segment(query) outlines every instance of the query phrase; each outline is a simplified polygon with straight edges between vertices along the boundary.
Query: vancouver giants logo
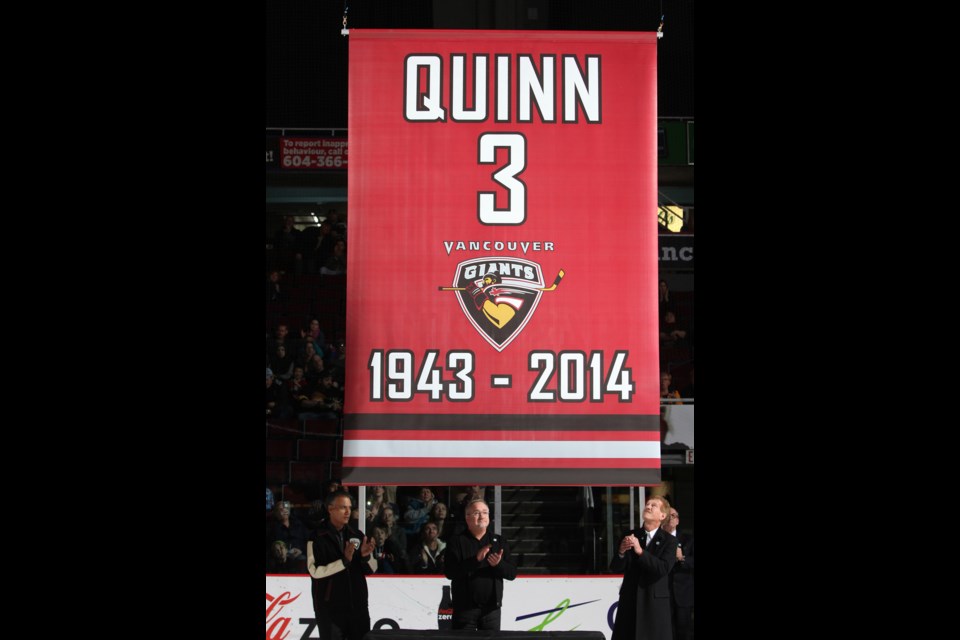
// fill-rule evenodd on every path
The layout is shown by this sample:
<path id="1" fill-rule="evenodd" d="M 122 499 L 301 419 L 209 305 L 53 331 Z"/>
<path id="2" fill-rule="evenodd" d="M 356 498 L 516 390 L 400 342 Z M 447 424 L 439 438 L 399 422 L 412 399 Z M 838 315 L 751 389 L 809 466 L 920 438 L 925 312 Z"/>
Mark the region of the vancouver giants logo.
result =
<path id="1" fill-rule="evenodd" d="M 552 286 L 546 289 L 540 265 L 528 260 L 511 257 L 488 257 L 461 262 L 457 267 L 452 287 L 439 287 L 444 291 L 455 291 L 461 308 L 473 326 L 496 350 L 502 351 L 524 328 L 536 309 L 544 291 L 553 291 L 563 275 L 562 270 Z"/>

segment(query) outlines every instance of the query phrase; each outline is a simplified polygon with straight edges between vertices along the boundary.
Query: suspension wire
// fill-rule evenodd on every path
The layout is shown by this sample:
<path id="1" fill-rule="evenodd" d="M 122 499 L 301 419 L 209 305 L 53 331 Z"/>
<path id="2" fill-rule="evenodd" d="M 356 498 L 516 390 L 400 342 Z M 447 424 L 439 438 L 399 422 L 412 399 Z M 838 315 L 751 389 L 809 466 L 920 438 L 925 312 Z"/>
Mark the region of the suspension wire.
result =
<path id="1" fill-rule="evenodd" d="M 657 29 L 657 39 L 659 40 L 663 38 L 663 30 L 664 20 L 665 16 L 663 10 L 663 0 L 660 0 L 660 20 L 659 25 Z"/>
<path id="2" fill-rule="evenodd" d="M 349 30 L 347 27 L 348 22 L 349 0 L 344 0 L 344 8 L 343 12 L 342 21 L 341 35 L 345 36 L 349 35 Z"/>

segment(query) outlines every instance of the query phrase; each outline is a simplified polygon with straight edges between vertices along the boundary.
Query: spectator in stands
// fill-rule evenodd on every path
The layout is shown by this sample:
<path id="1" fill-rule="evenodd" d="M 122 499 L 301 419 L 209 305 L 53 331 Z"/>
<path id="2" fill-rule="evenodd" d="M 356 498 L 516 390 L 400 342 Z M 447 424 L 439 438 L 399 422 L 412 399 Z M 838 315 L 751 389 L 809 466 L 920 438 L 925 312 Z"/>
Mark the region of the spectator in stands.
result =
<path id="1" fill-rule="evenodd" d="M 673 310 L 673 305 L 670 300 L 669 286 L 665 280 L 660 280 L 659 283 L 658 297 L 659 311 L 661 318 L 667 310 Z"/>
<path id="2" fill-rule="evenodd" d="M 346 257 L 346 246 L 344 241 L 341 239 L 334 244 L 332 255 L 327 260 L 321 270 L 321 274 L 328 275 L 340 275 L 345 273 L 347 268 Z"/>
<path id="3" fill-rule="evenodd" d="M 319 232 L 320 234 L 314 252 L 314 257 L 317 267 L 316 272 L 320 272 L 320 268 L 324 265 L 333 253 L 334 246 L 339 237 L 333 230 L 333 226 L 329 221 L 325 221 L 321 224 Z"/>
<path id="4" fill-rule="evenodd" d="M 294 366 L 294 360 L 292 356 L 288 355 L 286 347 L 281 344 L 276 349 L 270 363 L 270 367 L 274 372 L 275 377 L 285 382 L 290 379 L 293 374 Z"/>
<path id="5" fill-rule="evenodd" d="M 661 384 L 660 389 L 661 404 L 682 404 L 682 402 L 677 401 L 669 402 L 665 402 L 664 399 L 677 399 L 681 398 L 680 394 L 675 390 L 671 389 L 672 381 L 672 375 L 668 372 L 662 371 L 660 375 L 660 380 Z"/>
<path id="6" fill-rule="evenodd" d="M 478 485 L 464 487 L 455 494 L 456 501 L 462 505 L 461 513 L 465 513 L 465 507 L 471 502 L 478 499 L 485 500 L 485 495 L 486 491 L 485 487 Z"/>
<path id="7" fill-rule="evenodd" d="M 274 337 L 267 340 L 267 353 L 268 357 L 274 354 L 279 346 L 284 346 L 288 354 L 295 354 L 299 351 L 295 340 L 289 336 L 289 332 L 288 325 L 284 323 L 277 324 Z"/>
<path id="8" fill-rule="evenodd" d="M 303 266 L 303 272 L 311 274 L 318 272 L 319 266 L 316 255 L 316 250 L 320 240 L 321 228 L 317 225 L 306 225 L 300 235 L 300 252 L 302 256 Z"/>
<path id="9" fill-rule="evenodd" d="M 443 554 L 447 544 L 438 538 L 439 532 L 436 523 L 428 521 L 422 525 L 418 544 L 410 550 L 409 557 L 416 560 L 412 569 L 414 574 L 442 574 L 444 565 Z"/>
<path id="10" fill-rule="evenodd" d="M 452 628 L 456 630 L 500 630 L 503 589 L 503 581 L 516 579 L 517 568 L 511 559 L 509 545 L 505 538 L 487 531 L 491 520 L 489 506 L 483 500 L 474 500 L 467 505 L 465 514 L 467 529 L 452 538 L 446 548 L 444 562 L 444 575 L 452 581 L 451 589 L 454 613 Z"/>
<path id="11" fill-rule="evenodd" d="M 321 345 L 325 344 L 325 337 L 320 325 L 318 318 L 312 318 L 307 328 L 301 331 L 301 336 L 304 338 L 310 337 L 317 345 Z M 321 353 L 323 350 L 318 348 L 316 352 Z"/>
<path id="12" fill-rule="evenodd" d="M 305 376 L 309 384 L 314 388 L 318 387 L 324 374 L 325 366 L 322 356 L 315 353 L 305 367 Z"/>
<path id="13" fill-rule="evenodd" d="M 395 493 L 396 487 L 388 487 L 381 485 L 376 485 L 368 488 L 370 496 L 367 502 L 366 511 L 366 519 L 368 523 L 368 530 L 372 524 L 378 520 L 382 508 L 387 507 L 391 508 L 396 512 L 398 508 L 395 502 Z M 391 489 L 393 493 L 391 496 Z"/>
<path id="14" fill-rule="evenodd" d="M 437 502 L 432 491 L 429 487 L 421 487 L 419 493 L 419 497 L 412 497 L 408 500 L 406 510 L 403 517 L 403 525 L 405 532 L 409 535 L 419 535 L 420 528 L 428 520 L 430 511 Z"/>
<path id="15" fill-rule="evenodd" d="M 663 524 L 663 529 L 677 538 L 678 544 L 676 554 L 676 563 L 671 572 L 669 578 L 671 600 L 673 635 L 674 640 L 693 640 L 694 600 L 694 543 L 693 536 L 689 534 L 680 534 L 676 531 L 679 524 L 679 512 L 674 508 L 670 508 L 670 514 Z"/>
<path id="16" fill-rule="evenodd" d="M 343 401 L 342 391 L 332 382 L 332 378 L 329 373 L 323 373 L 319 384 L 310 386 L 311 390 L 309 396 L 301 396 L 297 398 L 300 419 L 336 419 L 342 415 Z M 318 360 L 320 356 L 315 356 Z"/>
<path id="17" fill-rule="evenodd" d="M 287 382 L 291 405 L 298 418 L 303 420 L 312 419 L 329 418 L 331 412 L 324 406 L 325 396 L 319 392 L 317 383 L 312 383 L 305 376 L 302 368 L 295 366 L 293 377 Z"/>
<path id="18" fill-rule="evenodd" d="M 266 318 L 269 326 L 273 326 L 279 319 L 281 312 L 283 299 L 281 294 L 280 277 L 280 272 L 276 270 L 270 272 L 266 281 Z"/>
<path id="19" fill-rule="evenodd" d="M 274 379 L 273 373 L 270 368 L 266 368 L 266 416 L 279 419 L 286 419 L 292 415 L 292 409 L 289 404 L 287 393 L 282 384 Z"/>
<path id="20" fill-rule="evenodd" d="M 331 225 L 333 230 L 340 238 L 346 239 L 347 227 L 345 220 L 345 214 L 339 214 L 336 210 L 332 209 L 328 211 L 327 218 Z"/>
<path id="21" fill-rule="evenodd" d="M 398 524 L 396 513 L 393 508 L 389 506 L 381 507 L 380 514 L 380 525 L 384 527 L 387 532 L 388 539 L 393 540 L 400 555 L 400 566 L 407 567 L 406 559 L 407 539 L 405 531 Z"/>
<path id="22" fill-rule="evenodd" d="M 670 346 L 674 346 L 683 341 L 687 334 L 686 330 L 678 323 L 675 312 L 667 310 L 663 315 L 663 321 L 661 322 L 659 335 L 661 344 L 666 347 Z"/>
<path id="23" fill-rule="evenodd" d="M 330 353 L 330 357 L 325 359 L 325 369 L 330 371 L 334 379 L 342 388 L 345 380 L 345 342 L 341 339 L 334 343 L 328 344 L 328 353 Z"/>
<path id="24" fill-rule="evenodd" d="M 303 367 L 305 371 L 315 355 L 319 354 L 314 343 L 311 339 L 304 339 L 302 347 L 295 361 L 295 365 L 298 366 Z"/>
<path id="25" fill-rule="evenodd" d="M 288 391 L 292 399 L 296 400 L 303 396 L 309 396 L 308 382 L 304 375 L 304 369 L 296 365 L 293 369 L 293 374 L 286 383 Z"/>
<path id="26" fill-rule="evenodd" d="M 325 336 L 320 327 L 318 320 L 315 318 L 310 321 L 308 328 L 301 331 L 302 339 L 306 342 L 312 343 L 315 353 L 326 359 L 332 355 L 327 353 L 328 343 L 325 342 Z"/>
<path id="27" fill-rule="evenodd" d="M 387 531 L 383 526 L 373 526 L 370 530 L 372 531 L 375 544 L 373 555 L 378 562 L 377 574 L 400 574 L 407 573 L 407 568 L 403 565 L 405 554 L 401 553 L 393 539 L 389 539 Z"/>
<path id="28" fill-rule="evenodd" d="M 453 535 L 454 531 L 453 521 L 449 519 L 450 514 L 446 505 L 442 502 L 437 502 L 430 511 L 428 522 L 433 522 L 437 527 L 439 539 L 445 542 Z"/>
<path id="29" fill-rule="evenodd" d="M 306 544 L 309 537 L 309 532 L 304 524 L 291 513 L 291 505 L 289 501 L 282 501 L 276 504 L 274 511 L 275 519 L 268 530 L 267 542 L 271 547 L 271 555 L 276 558 L 275 552 L 272 548 L 275 541 L 283 541 L 287 546 L 286 557 L 283 561 L 292 563 L 288 565 L 288 569 L 296 564 L 298 574 L 306 571 Z"/>
<path id="30" fill-rule="evenodd" d="M 610 567 L 613 572 L 625 574 L 621 587 L 612 640 L 672 640 L 669 582 L 669 574 L 676 562 L 677 540 L 661 528 L 670 510 L 669 502 L 663 497 L 651 497 L 646 503 L 642 513 L 643 527 L 629 531 L 622 539 Z"/>
<path id="31" fill-rule="evenodd" d="M 301 246 L 301 232 L 295 228 L 293 216 L 284 216 L 282 226 L 276 233 L 274 237 L 274 247 L 277 253 L 280 268 L 299 275 L 303 273 Z"/>
<path id="32" fill-rule="evenodd" d="M 335 414 L 331 414 L 323 407 L 324 395 L 313 389 L 308 395 L 299 396 L 296 400 L 297 418 L 300 420 L 313 420 L 322 419 L 335 418 Z"/>
<path id="33" fill-rule="evenodd" d="M 338 383 L 334 380 L 331 372 L 325 370 L 321 376 L 318 390 L 325 395 L 324 406 L 338 418 L 342 414 L 344 394 Z"/>
<path id="34" fill-rule="evenodd" d="M 290 554 L 287 543 L 282 540 L 277 540 L 272 543 L 271 553 L 268 561 L 267 572 L 277 574 L 299 574 L 306 573 L 305 556 L 299 555 L 295 557 Z"/>
<path id="35" fill-rule="evenodd" d="M 280 281 L 281 274 L 278 270 L 274 270 L 269 273 L 266 283 L 266 301 L 267 305 L 279 305 L 282 301 Z"/>
<path id="36" fill-rule="evenodd" d="M 323 526 L 312 536 L 307 545 L 307 567 L 310 574 L 314 609 L 320 638 L 329 638 L 345 640 L 361 640 L 371 629 L 366 575 L 376 572 L 379 564 L 372 554 L 375 542 L 373 538 L 364 536 L 362 532 L 350 526 L 348 522 L 353 509 L 352 498 L 347 492 L 341 490 L 328 495 L 324 500 L 329 515 Z"/>
<path id="37" fill-rule="evenodd" d="M 271 489 L 267 485 L 266 490 L 266 511 L 270 511 L 274 509 L 274 495 Z"/>
<path id="38" fill-rule="evenodd" d="M 308 335 L 309 336 L 303 340 L 312 344 L 315 354 L 320 356 L 326 361 L 334 357 L 334 353 L 331 346 L 329 344 L 321 344 Z M 322 332 L 320 337 L 323 337 Z"/>

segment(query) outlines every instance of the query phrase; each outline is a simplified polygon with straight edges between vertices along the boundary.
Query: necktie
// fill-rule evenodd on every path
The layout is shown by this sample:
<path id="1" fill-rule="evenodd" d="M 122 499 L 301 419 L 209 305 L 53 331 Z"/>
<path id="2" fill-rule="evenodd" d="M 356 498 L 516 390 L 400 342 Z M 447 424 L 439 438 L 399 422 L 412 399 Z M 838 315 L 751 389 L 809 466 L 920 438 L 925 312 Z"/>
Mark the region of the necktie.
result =
<path id="1" fill-rule="evenodd" d="M 640 544 L 641 548 L 645 548 L 647 545 L 647 534 L 645 531 L 641 533 L 640 540 Z"/>

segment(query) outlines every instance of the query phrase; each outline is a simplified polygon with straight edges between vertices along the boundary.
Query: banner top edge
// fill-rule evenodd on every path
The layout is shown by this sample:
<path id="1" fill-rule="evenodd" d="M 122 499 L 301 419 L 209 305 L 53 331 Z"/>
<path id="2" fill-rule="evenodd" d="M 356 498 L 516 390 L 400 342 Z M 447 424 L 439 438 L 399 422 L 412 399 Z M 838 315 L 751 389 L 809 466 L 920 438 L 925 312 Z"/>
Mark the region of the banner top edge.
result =
<path id="1" fill-rule="evenodd" d="M 624 31 L 555 31 L 533 30 L 484 30 L 466 29 L 462 30 L 448 29 L 370 29 L 350 28 L 350 38 L 383 39 L 401 36 L 427 40 L 454 39 L 458 41 L 469 40 L 515 40 L 519 35 L 528 40 L 549 41 L 553 40 L 568 41 L 584 40 L 631 41 L 638 43 L 657 43 L 657 34 L 653 31 L 628 32 Z"/>

